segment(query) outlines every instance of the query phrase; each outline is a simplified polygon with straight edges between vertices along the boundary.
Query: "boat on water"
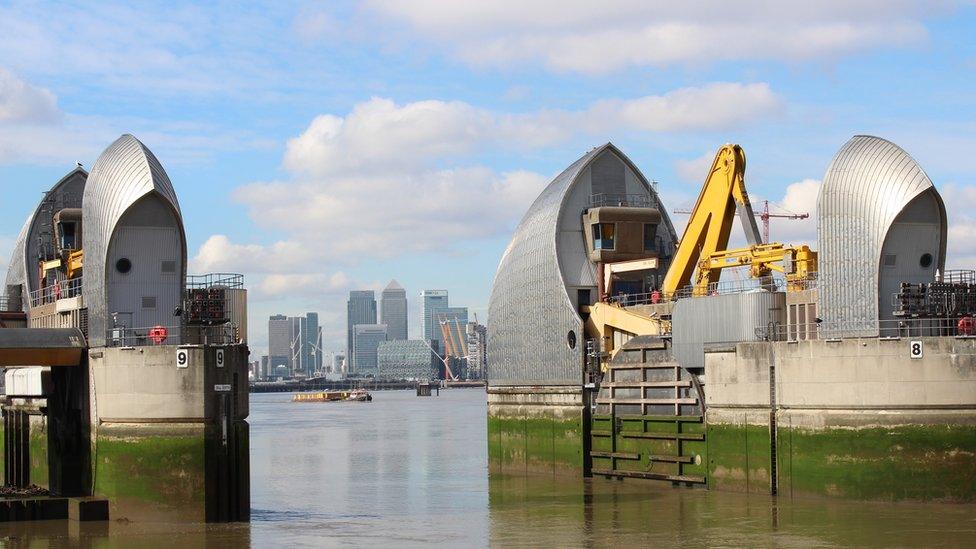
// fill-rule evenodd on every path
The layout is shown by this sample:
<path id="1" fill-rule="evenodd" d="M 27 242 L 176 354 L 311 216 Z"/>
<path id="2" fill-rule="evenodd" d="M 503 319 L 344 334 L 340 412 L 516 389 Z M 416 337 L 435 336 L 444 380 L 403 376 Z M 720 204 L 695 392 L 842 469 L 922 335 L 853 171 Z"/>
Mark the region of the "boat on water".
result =
<path id="1" fill-rule="evenodd" d="M 293 396 L 293 402 L 324 402 L 345 401 L 368 402 L 372 400 L 371 394 L 364 389 L 356 389 L 349 391 L 324 391 L 305 393 L 298 393 Z"/>

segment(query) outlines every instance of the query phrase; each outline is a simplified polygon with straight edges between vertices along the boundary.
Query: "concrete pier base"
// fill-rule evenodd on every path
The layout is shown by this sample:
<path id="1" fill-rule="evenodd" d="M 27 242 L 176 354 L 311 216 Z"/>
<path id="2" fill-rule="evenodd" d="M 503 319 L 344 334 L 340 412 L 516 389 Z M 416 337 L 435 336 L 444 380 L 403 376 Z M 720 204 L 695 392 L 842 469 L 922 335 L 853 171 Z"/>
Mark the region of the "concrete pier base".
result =
<path id="1" fill-rule="evenodd" d="M 923 359 L 909 357 L 909 340 L 880 339 L 761 343 L 740 343 L 731 348 L 706 353 L 707 434 L 709 457 L 708 481 L 710 488 L 791 496 L 810 494 L 869 500 L 976 501 L 976 339 L 935 337 L 919 338 L 924 346 Z"/>
<path id="2" fill-rule="evenodd" d="M 489 468 L 492 473 L 528 473 L 582 477 L 584 468 L 583 411 L 583 397 L 580 387 L 488 387 L 488 430 Z"/>

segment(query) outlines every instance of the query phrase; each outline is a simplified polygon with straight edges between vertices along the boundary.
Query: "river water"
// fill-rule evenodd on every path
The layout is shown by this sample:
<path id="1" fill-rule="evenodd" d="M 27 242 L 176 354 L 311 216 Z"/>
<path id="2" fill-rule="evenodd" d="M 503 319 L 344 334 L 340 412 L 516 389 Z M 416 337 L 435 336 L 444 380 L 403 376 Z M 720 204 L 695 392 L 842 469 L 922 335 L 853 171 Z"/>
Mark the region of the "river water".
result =
<path id="1" fill-rule="evenodd" d="M 65 521 L 0 526 L 0 547 L 244 547 L 406 547 L 435 545 L 447 547 L 923 547 L 976 547 L 976 505 L 862 503 L 822 499 L 793 500 L 655 486 L 639 481 L 525 479 L 488 477 L 484 390 L 451 388 L 426 399 L 407 391 L 376 392 L 372 403 L 291 403 L 291 394 L 255 394 L 251 398 L 252 523 L 227 525 L 177 524 L 114 517 L 108 524 L 81 524 Z"/>

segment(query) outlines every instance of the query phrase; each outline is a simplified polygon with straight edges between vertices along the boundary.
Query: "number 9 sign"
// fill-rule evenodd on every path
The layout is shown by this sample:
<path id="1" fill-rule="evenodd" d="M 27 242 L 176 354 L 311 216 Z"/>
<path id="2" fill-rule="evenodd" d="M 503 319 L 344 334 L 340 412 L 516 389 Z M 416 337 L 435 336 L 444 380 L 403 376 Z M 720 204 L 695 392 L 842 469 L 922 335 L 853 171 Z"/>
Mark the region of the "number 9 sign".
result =
<path id="1" fill-rule="evenodd" d="M 223 368 L 225 364 L 224 359 L 224 349 L 219 348 L 215 350 L 215 360 L 217 368 Z"/>
<path id="2" fill-rule="evenodd" d="M 176 354 L 176 368 L 187 368 L 189 363 L 188 349 L 177 349 Z"/>

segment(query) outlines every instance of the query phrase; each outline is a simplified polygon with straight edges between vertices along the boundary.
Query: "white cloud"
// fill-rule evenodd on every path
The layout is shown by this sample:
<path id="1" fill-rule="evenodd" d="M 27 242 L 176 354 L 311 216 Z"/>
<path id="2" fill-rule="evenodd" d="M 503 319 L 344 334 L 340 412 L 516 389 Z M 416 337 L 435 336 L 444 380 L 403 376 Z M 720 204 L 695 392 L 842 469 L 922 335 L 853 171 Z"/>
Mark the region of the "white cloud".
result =
<path id="1" fill-rule="evenodd" d="M 693 184 L 696 183 L 700 185 L 704 181 L 709 169 L 714 161 L 715 152 L 706 152 L 697 158 L 677 160 L 674 165 L 675 170 L 679 178 L 684 182 Z"/>
<path id="2" fill-rule="evenodd" d="M 597 3 L 586 0 L 543 0 L 531 2 L 508 0 L 475 3 L 444 0 L 372 0 L 368 4 L 372 10 L 407 25 L 416 35 L 449 47 L 460 59 L 475 65 L 500 66 L 538 62 L 556 70 L 589 73 L 604 73 L 632 66 L 715 63 L 729 60 L 766 59 L 789 62 L 838 57 L 871 49 L 919 45 L 929 38 L 922 19 L 946 11 L 958 2 L 939 2 L 870 0 L 806 2 L 767 2 L 760 0 L 743 0 L 731 12 L 727 3 L 718 1 L 690 3 L 661 0 L 609 0 Z"/>
<path id="3" fill-rule="evenodd" d="M 809 217 L 805 219 L 794 219 L 774 218 L 770 219 L 770 240 L 795 245 L 806 244 L 817 250 L 817 200 L 822 181 L 811 179 L 805 179 L 790 184 L 786 187 L 783 198 L 776 201 L 776 205 L 770 205 L 770 213 L 789 214 L 808 213 Z M 757 211 L 763 206 L 757 201 L 752 204 Z"/>
<path id="4" fill-rule="evenodd" d="M 374 98 L 358 104 L 344 117 L 327 114 L 316 117 L 302 134 L 288 142 L 283 166 L 299 176 L 319 177 L 345 174 L 368 176 L 399 170 L 417 170 L 439 159 L 461 156 L 487 145 L 515 148 L 543 146 L 564 140 L 578 133 L 598 135 L 630 131 L 663 132 L 722 130 L 773 115 L 783 110 L 783 101 L 764 83 L 745 84 L 720 82 L 697 87 L 682 88 L 663 94 L 630 99 L 603 100 L 579 111 L 550 110 L 518 115 L 501 115 L 458 101 L 420 101 L 399 105 L 388 99 Z"/>
<path id="5" fill-rule="evenodd" d="M 305 131 L 288 142 L 283 164 L 292 177 L 286 180 L 248 184 L 235 191 L 235 199 L 249 207 L 252 218 L 261 226 L 287 233 L 287 241 L 258 249 L 214 237 L 202 246 L 198 259 L 203 269 L 236 268 L 245 256 L 283 273 L 305 263 L 310 249 L 335 261 L 348 262 L 371 257 L 389 257 L 408 252 L 432 252 L 458 249 L 464 242 L 497 236 L 509 231 L 549 178 L 527 171 L 498 172 L 467 160 L 473 153 L 484 150 L 530 148 L 561 142 L 581 134 L 599 136 L 601 142 L 609 132 L 669 132 L 722 129 L 770 115 L 782 108 L 780 99 L 764 84 L 717 83 L 697 88 L 683 88 L 665 94 L 625 100 L 601 101 L 579 111 L 544 111 L 515 115 L 499 114 L 461 102 L 425 101 L 401 104 L 378 97 L 354 106 L 344 118 L 329 113 L 314 118 Z"/>
<path id="6" fill-rule="evenodd" d="M 58 121 L 61 116 L 56 97 L 49 90 L 31 85 L 4 68 L 0 67 L 0 124 L 46 124 Z"/>
<path id="7" fill-rule="evenodd" d="M 939 187 L 946 207 L 948 222 L 947 262 L 946 267 L 950 269 L 971 269 L 976 268 L 976 216 L 972 212 L 976 211 L 976 185 L 969 185 L 950 183 Z"/>
<path id="8" fill-rule="evenodd" d="M 223 271 L 257 273 L 261 274 L 291 272 L 301 269 L 305 262 L 310 262 L 314 257 L 314 252 L 294 242 L 280 241 L 268 246 L 235 244 L 225 235 L 218 234 L 210 237 L 202 244 L 190 263 L 190 270 L 197 272 L 212 272 Z"/>

